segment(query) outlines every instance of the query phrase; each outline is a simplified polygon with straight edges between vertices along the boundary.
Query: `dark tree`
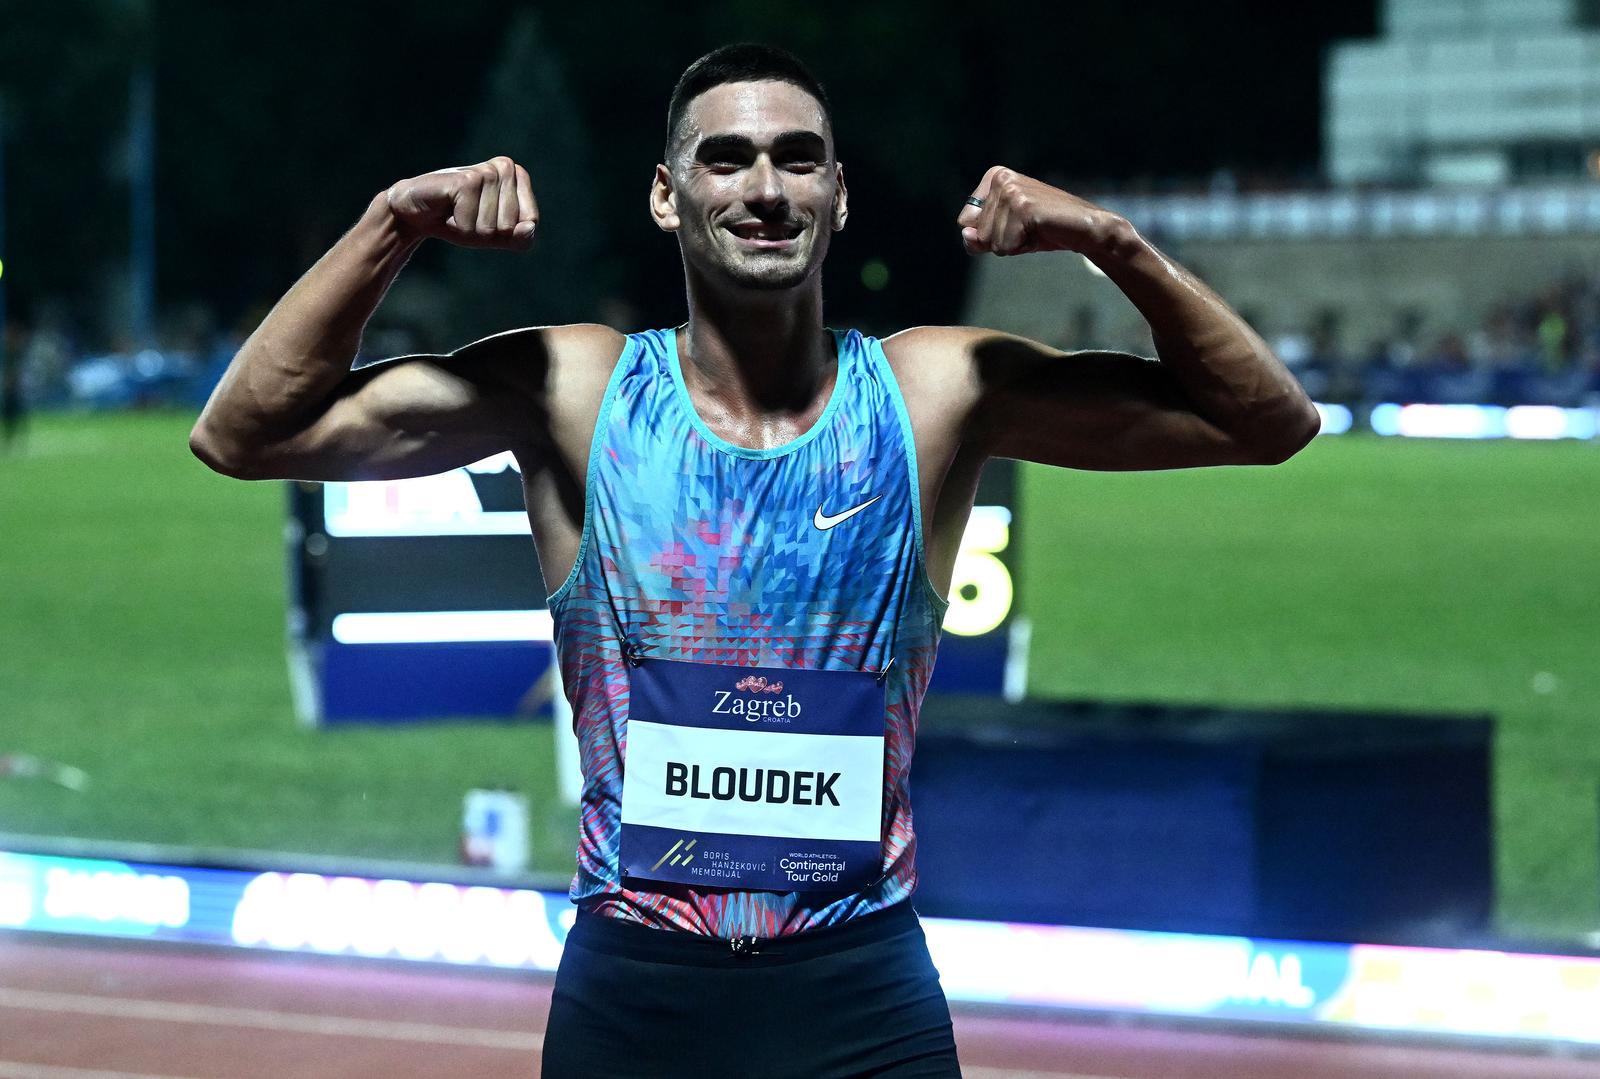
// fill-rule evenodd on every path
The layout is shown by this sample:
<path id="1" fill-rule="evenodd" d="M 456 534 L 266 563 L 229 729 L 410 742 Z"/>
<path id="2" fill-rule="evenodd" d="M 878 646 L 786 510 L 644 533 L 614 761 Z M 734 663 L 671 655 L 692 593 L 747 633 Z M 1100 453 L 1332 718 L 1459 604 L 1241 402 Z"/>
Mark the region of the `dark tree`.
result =
<path id="1" fill-rule="evenodd" d="M 453 338 L 462 341 L 517 326 L 593 320 L 603 299 L 614 290 L 615 244 L 598 218 L 587 127 L 569 88 L 563 60 L 533 11 L 520 13 L 502 36 L 501 54 L 484 81 L 483 94 L 456 164 L 470 164 L 503 153 L 527 168 L 542 217 L 532 253 L 490 252 L 452 248 L 445 259 Z"/>

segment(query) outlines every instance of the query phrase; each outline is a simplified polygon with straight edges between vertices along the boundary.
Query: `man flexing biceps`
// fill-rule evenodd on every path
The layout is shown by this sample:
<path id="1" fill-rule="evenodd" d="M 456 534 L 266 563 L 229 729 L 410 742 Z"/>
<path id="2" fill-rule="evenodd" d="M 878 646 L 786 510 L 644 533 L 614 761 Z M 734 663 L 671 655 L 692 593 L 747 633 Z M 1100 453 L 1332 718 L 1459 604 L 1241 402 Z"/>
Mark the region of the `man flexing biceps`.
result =
<path id="1" fill-rule="evenodd" d="M 668 105 L 666 146 L 649 191 L 650 218 L 681 247 L 688 317 L 682 326 L 626 333 L 593 324 L 511 330 L 443 356 L 414 356 L 350 371 L 363 326 L 412 250 L 429 235 L 467 246 L 523 248 L 538 219 L 527 172 L 505 158 L 404 181 L 375 196 L 359 222 L 295 285 L 241 349 L 190 437 L 195 453 L 218 471 L 245 478 L 364 479 L 430 474 L 510 449 L 518 457 L 585 777 L 572 898 L 579 909 L 558 970 L 543 1053 L 545 1076 L 959 1076 L 950 1016 L 910 898 L 917 882 L 909 777 L 918 713 L 934 663 L 954 561 L 984 462 L 995 455 L 1077 468 L 1122 470 L 1281 463 L 1318 431 L 1318 413 L 1280 361 L 1227 304 L 1113 213 L 1006 168 L 989 169 L 956 218 L 961 240 L 974 255 L 1077 250 L 1106 273 L 1149 321 L 1159 358 L 1100 351 L 1064 353 L 1014 335 L 970 327 L 916 327 L 883 339 L 824 325 L 820 268 L 849 208 L 826 92 L 798 59 L 762 45 L 731 45 L 700 58 L 682 75 Z"/>

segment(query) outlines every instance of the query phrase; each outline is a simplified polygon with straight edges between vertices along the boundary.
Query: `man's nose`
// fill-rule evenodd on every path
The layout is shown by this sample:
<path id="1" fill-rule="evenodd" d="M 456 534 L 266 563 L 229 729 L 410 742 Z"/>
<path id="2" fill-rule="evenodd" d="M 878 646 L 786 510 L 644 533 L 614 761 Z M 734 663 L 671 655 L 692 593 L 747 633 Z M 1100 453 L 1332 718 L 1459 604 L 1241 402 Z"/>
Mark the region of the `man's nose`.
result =
<path id="1" fill-rule="evenodd" d="M 761 206 L 770 209 L 780 204 L 784 198 L 780 173 L 764 155 L 757 160 L 747 174 L 747 180 L 743 195 L 747 204 Z"/>

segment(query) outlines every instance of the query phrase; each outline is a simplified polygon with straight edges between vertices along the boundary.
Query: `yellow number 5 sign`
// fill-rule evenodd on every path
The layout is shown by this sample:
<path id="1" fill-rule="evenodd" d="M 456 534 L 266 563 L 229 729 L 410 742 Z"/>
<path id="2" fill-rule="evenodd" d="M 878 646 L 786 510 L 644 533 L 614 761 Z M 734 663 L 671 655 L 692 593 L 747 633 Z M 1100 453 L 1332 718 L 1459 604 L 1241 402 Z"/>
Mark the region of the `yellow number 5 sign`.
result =
<path id="1" fill-rule="evenodd" d="M 1001 624 L 1011 611 L 1014 594 L 1012 577 L 1007 567 L 997 555 L 1008 546 L 1012 512 L 1006 506 L 974 506 L 966 527 L 952 577 L 949 608 L 942 627 L 951 634 L 975 636 L 990 632 Z"/>

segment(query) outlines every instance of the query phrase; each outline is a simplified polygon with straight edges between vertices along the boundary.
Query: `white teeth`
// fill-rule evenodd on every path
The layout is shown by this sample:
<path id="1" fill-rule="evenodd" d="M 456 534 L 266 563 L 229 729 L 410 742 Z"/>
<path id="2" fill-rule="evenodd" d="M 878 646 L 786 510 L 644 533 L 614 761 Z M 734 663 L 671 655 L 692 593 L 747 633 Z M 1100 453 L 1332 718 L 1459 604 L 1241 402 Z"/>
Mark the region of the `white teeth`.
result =
<path id="1" fill-rule="evenodd" d="M 759 227 L 755 228 L 741 227 L 735 229 L 736 233 L 742 237 L 748 238 L 779 241 L 789 239 L 797 233 L 793 230 L 773 227 Z"/>

